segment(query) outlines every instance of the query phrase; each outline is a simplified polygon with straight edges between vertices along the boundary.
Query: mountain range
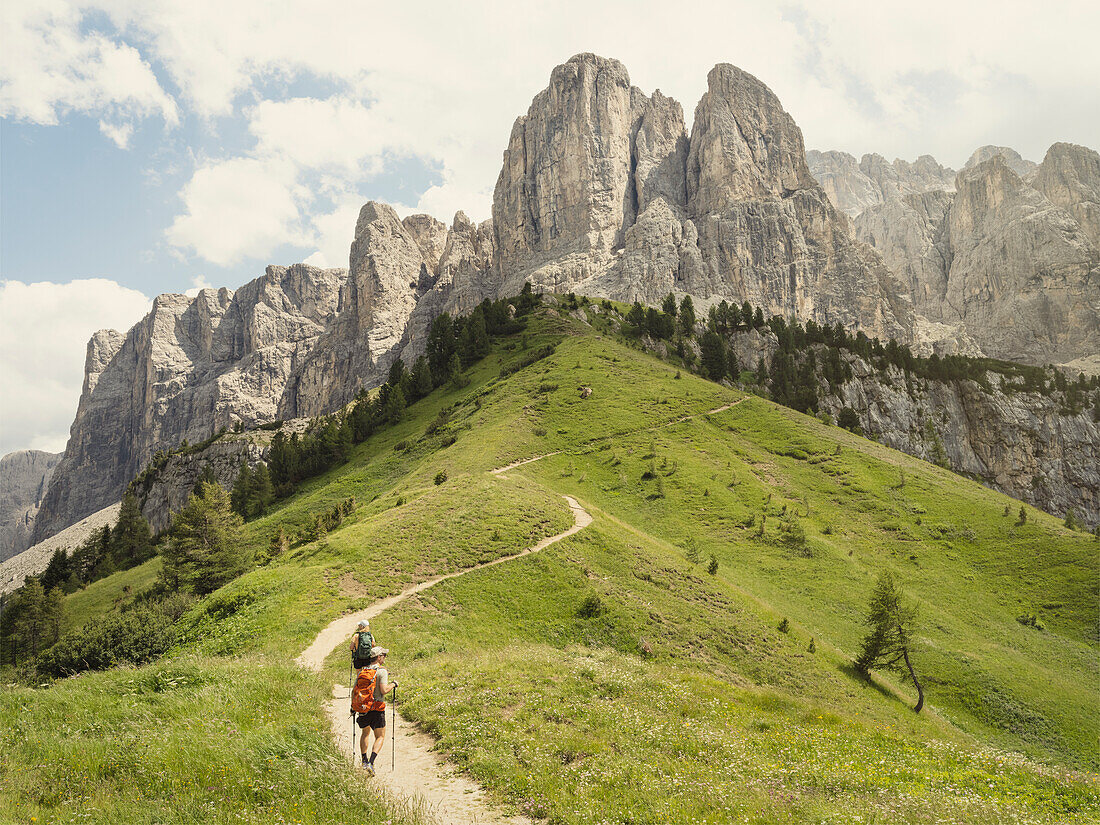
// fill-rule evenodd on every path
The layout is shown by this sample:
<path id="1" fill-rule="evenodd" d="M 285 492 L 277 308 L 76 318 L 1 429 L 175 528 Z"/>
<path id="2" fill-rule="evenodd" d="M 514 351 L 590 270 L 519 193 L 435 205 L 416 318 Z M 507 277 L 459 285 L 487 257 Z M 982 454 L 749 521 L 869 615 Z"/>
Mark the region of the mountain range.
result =
<path id="1" fill-rule="evenodd" d="M 491 220 L 476 224 L 459 211 L 448 226 L 426 214 L 401 218 L 392 207 L 371 201 L 360 212 L 346 270 L 278 265 L 236 290 L 204 289 L 197 296 L 161 295 L 145 318 L 127 332 L 100 331 L 89 341 L 83 390 L 65 454 L 53 472 L 34 522 L 34 542 L 113 502 L 158 451 L 206 439 L 221 430 L 332 412 L 380 382 L 398 357 L 408 364 L 424 349 L 429 324 L 441 312 L 466 312 L 485 299 L 516 294 L 526 281 L 539 290 L 657 304 L 666 294 L 691 295 L 702 313 L 721 300 L 753 303 L 769 314 L 838 325 L 930 354 L 978 353 L 1032 363 L 1085 363 L 1100 351 L 1098 248 L 1100 165 L 1094 150 L 1057 143 L 1036 169 L 1000 150 L 981 149 L 958 176 L 926 156 L 912 164 L 805 151 L 801 131 L 765 83 L 728 63 L 713 68 L 688 133 L 681 105 L 660 92 L 642 93 L 620 62 L 584 53 L 559 66 L 511 130 L 495 189 Z M 1058 427 L 1035 437 L 1058 441 Z"/>

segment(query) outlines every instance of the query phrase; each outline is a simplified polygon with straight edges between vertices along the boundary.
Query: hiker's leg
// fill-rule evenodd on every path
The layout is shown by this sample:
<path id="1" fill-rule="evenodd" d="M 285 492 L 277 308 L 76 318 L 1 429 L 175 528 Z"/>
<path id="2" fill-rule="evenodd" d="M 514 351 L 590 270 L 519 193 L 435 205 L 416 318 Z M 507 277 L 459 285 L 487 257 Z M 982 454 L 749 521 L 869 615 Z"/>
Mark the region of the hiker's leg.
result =
<path id="1" fill-rule="evenodd" d="M 365 725 L 362 729 L 359 744 L 359 751 L 364 754 L 368 752 L 368 745 L 370 728 Z"/>
<path id="2" fill-rule="evenodd" d="M 386 728 L 383 727 L 373 729 L 374 736 L 375 736 L 372 749 L 373 754 L 377 754 L 381 751 L 386 735 Z"/>

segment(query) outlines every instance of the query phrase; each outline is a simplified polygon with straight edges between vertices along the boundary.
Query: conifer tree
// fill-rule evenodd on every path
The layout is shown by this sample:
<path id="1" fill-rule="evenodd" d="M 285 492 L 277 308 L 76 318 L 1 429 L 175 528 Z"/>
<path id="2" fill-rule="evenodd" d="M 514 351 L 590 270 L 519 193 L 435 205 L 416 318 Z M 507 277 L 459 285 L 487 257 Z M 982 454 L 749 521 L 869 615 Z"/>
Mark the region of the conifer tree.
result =
<path id="1" fill-rule="evenodd" d="M 677 316 L 677 304 L 674 295 L 670 292 L 664 300 L 662 307 L 662 311 L 666 314 L 674 318 Z"/>
<path id="2" fill-rule="evenodd" d="M 127 491 L 123 498 L 117 521 L 111 533 L 111 550 L 114 566 L 119 569 L 127 569 L 145 561 L 154 555 L 154 551 L 149 524 L 142 514 L 135 496 Z"/>
<path id="3" fill-rule="evenodd" d="M 727 364 L 725 343 L 715 331 L 709 329 L 703 336 L 700 342 L 701 354 L 701 361 L 707 375 L 711 380 L 718 381 L 725 377 L 727 373 Z"/>
<path id="4" fill-rule="evenodd" d="M 43 633 L 45 625 L 46 593 L 41 583 L 31 576 L 19 590 L 18 615 L 15 624 L 15 636 L 25 649 L 29 649 L 32 656 L 36 656 L 43 640 Z"/>
<path id="5" fill-rule="evenodd" d="M 192 493 L 196 494 L 200 494 L 203 484 L 208 483 L 217 483 L 217 481 L 212 465 L 208 463 L 204 463 L 199 476 L 192 488 Z"/>
<path id="6" fill-rule="evenodd" d="M 274 489 L 269 467 L 262 462 L 253 473 L 253 479 L 254 495 L 250 507 L 251 517 L 255 518 L 263 515 L 274 500 Z"/>
<path id="7" fill-rule="evenodd" d="M 52 555 L 46 568 L 39 578 L 43 585 L 47 589 L 64 586 L 69 579 L 72 572 L 72 566 L 67 548 L 58 548 Z"/>
<path id="8" fill-rule="evenodd" d="M 425 397 L 431 393 L 433 389 L 433 384 L 431 372 L 426 356 L 420 356 L 415 363 L 412 375 L 415 392 L 415 396 L 417 399 Z"/>
<path id="9" fill-rule="evenodd" d="M 391 388 L 387 396 L 383 410 L 382 416 L 384 420 L 393 423 L 399 422 L 403 417 L 406 407 L 405 397 L 399 385 Z M 456 352 L 454 358 L 458 358 Z"/>
<path id="10" fill-rule="evenodd" d="M 902 662 L 918 693 L 918 698 L 914 711 L 919 713 L 923 706 L 924 700 L 923 688 L 918 680 L 911 661 L 910 650 L 917 609 L 903 604 L 901 594 L 889 572 L 884 572 L 879 579 L 872 597 L 866 621 L 869 631 L 862 641 L 860 653 L 854 663 L 857 670 L 866 675 L 872 669 L 886 668 L 901 671 Z"/>
<path id="11" fill-rule="evenodd" d="M 246 571 L 253 560 L 248 548 L 241 540 L 240 531 L 243 521 L 231 508 L 229 495 L 219 484 L 203 484 L 200 495 L 190 495 L 187 505 L 173 518 L 170 539 L 163 544 L 161 551 L 164 561 L 164 577 L 171 584 L 189 587 L 200 595 L 211 592 Z"/>
<path id="12" fill-rule="evenodd" d="M 243 519 L 248 520 L 250 511 L 250 503 L 254 495 L 253 473 L 246 460 L 242 456 L 237 476 L 230 497 L 232 510 Z"/>
<path id="13" fill-rule="evenodd" d="M 453 387 L 457 389 L 466 386 L 469 380 L 465 378 L 462 371 L 462 365 L 460 357 L 457 351 L 452 355 L 449 367 L 450 380 Z"/>
<path id="14" fill-rule="evenodd" d="M 680 304 L 678 316 L 678 326 L 680 331 L 685 337 L 693 337 L 697 320 L 693 302 L 690 296 L 685 296 Z"/>

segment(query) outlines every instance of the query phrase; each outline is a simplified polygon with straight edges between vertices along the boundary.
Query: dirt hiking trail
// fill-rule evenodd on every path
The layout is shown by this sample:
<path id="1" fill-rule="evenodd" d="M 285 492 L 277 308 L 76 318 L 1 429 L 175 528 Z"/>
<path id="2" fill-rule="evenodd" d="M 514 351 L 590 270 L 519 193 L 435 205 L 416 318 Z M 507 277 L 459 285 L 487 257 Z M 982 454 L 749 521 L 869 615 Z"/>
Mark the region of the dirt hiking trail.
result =
<path id="1" fill-rule="evenodd" d="M 375 763 L 376 775 L 372 781 L 380 786 L 397 809 L 419 813 L 426 821 L 447 825 L 533 825 L 526 817 L 507 817 L 489 806 L 481 788 L 433 752 L 435 740 L 407 720 L 387 707 L 387 740 Z M 300 667 L 320 673 L 325 658 L 339 645 L 346 643 L 358 622 L 372 619 L 406 599 L 444 581 L 541 551 L 552 544 L 576 533 L 592 522 L 592 516 L 571 496 L 563 496 L 572 511 L 575 523 L 567 531 L 544 539 L 514 555 L 501 557 L 479 565 L 428 579 L 354 613 L 342 616 L 327 625 L 295 660 Z M 338 748 L 359 771 L 358 728 L 353 730 L 349 703 L 350 685 L 333 685 L 333 698 L 326 703 L 326 710 Z M 490 471 L 492 475 L 502 478 L 511 470 L 561 453 L 557 451 L 513 462 Z M 703 413 L 708 416 L 721 413 L 752 397 L 747 396 Z M 653 430 L 695 418 L 697 413 L 647 429 Z M 396 746 L 396 769 L 392 768 L 394 742 Z"/>
<path id="2" fill-rule="evenodd" d="M 392 707 L 387 707 L 387 740 L 375 764 L 377 774 L 373 781 L 380 785 L 398 806 L 419 811 L 427 821 L 448 825 L 487 825 L 491 823 L 509 823 L 513 825 L 529 825 L 530 820 L 520 817 L 506 817 L 488 806 L 481 789 L 432 752 L 435 739 L 421 732 L 398 712 L 394 721 Z M 572 497 L 564 496 L 573 514 L 574 525 L 560 534 L 546 538 L 516 554 L 421 582 L 395 595 L 379 601 L 360 611 L 340 617 L 322 630 L 310 645 L 295 661 L 300 667 L 319 672 L 327 655 L 349 638 L 359 620 L 370 620 L 407 598 L 447 580 L 531 554 L 578 532 L 592 522 L 590 514 Z M 340 751 L 358 767 L 358 728 L 352 731 L 348 685 L 334 685 L 332 698 L 326 705 L 335 740 Z M 396 741 L 396 770 L 392 769 L 392 750 Z M 510 466 L 493 472 L 499 475 Z"/>

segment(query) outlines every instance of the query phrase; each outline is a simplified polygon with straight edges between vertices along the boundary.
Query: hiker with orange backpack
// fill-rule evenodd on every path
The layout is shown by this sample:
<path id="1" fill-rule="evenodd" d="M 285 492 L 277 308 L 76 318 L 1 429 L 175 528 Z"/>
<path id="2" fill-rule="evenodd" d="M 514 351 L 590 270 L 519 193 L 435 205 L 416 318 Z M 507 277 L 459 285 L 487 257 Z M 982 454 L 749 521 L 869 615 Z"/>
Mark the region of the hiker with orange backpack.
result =
<path id="1" fill-rule="evenodd" d="M 371 650 L 371 661 L 358 675 L 351 695 L 351 712 L 358 715 L 356 723 L 362 730 L 359 745 L 363 766 L 372 777 L 375 773 L 374 763 L 383 746 L 386 733 L 385 711 L 386 707 L 385 696 L 391 691 L 396 691 L 397 681 L 390 682 L 388 671 L 384 666 L 388 649 L 375 646 Z M 375 737 L 368 757 L 368 729 Z"/>

